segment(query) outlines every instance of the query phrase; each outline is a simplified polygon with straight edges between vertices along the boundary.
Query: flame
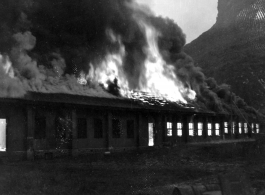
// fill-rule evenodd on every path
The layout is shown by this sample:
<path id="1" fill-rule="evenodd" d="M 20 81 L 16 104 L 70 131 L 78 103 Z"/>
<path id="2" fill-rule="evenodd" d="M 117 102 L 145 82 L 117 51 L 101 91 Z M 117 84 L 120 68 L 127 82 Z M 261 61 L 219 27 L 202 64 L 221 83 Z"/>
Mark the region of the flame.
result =
<path id="1" fill-rule="evenodd" d="M 184 87 L 183 83 L 179 81 L 175 73 L 175 66 L 166 64 L 161 55 L 157 43 L 157 39 L 159 34 L 153 27 L 148 25 L 142 21 L 140 21 L 139 24 L 144 30 L 147 42 L 147 45 L 145 49 L 147 56 L 145 63 L 145 74 L 141 75 L 143 79 L 141 79 L 140 85 L 140 89 L 155 95 L 156 96 L 161 96 L 171 101 L 179 101 L 184 103 L 188 103 L 187 102 L 184 97 L 184 96 L 194 100 L 196 93 L 189 88 Z"/>
<path id="2" fill-rule="evenodd" d="M 195 99 L 196 93 L 192 90 L 190 88 L 188 84 L 184 85 L 177 77 L 175 73 L 175 67 L 172 65 L 166 63 L 160 54 L 157 42 L 157 38 L 159 37 L 159 32 L 155 31 L 157 30 L 151 26 L 140 20 L 139 25 L 145 33 L 147 44 L 144 50 L 147 57 L 144 63 L 140 77 L 138 87 L 137 89 L 129 89 L 129 82 L 123 70 L 123 61 L 126 54 L 124 45 L 123 45 L 120 37 L 114 34 L 114 32 L 110 30 L 106 31 L 111 41 L 119 43 L 120 47 L 119 51 L 116 53 L 110 53 L 98 64 L 89 64 L 90 68 L 89 74 L 85 76 L 83 72 L 80 75 L 79 79 L 79 83 L 86 84 L 85 80 L 89 80 L 101 83 L 105 88 L 108 88 L 109 82 L 113 82 L 116 77 L 119 82 L 120 92 L 122 96 L 126 97 L 131 98 L 135 97 L 135 90 L 146 92 L 155 97 L 159 99 L 165 99 L 171 101 L 178 102 L 187 103 L 187 98 L 191 100 Z"/>
<path id="3" fill-rule="evenodd" d="M 126 94 L 129 90 L 129 84 L 127 79 L 123 70 L 123 62 L 125 55 L 125 48 L 123 44 L 121 43 L 121 39 L 120 37 L 115 35 L 111 30 L 108 30 L 107 33 L 111 40 L 111 41 L 119 43 L 120 47 L 119 51 L 116 53 L 111 53 L 109 54 L 102 60 L 100 64 L 94 65 L 91 63 L 88 65 L 90 66 L 90 70 L 86 78 L 88 80 L 100 83 L 106 88 L 108 88 L 109 82 L 113 82 L 116 78 L 119 80 L 120 85 L 120 89 L 121 95 L 126 96 Z"/>
<path id="4" fill-rule="evenodd" d="M 12 78 L 14 78 L 14 70 L 12 66 L 12 64 L 8 56 L 4 56 L 0 54 L 0 65 L 2 66 L 2 70 L 3 69 L 5 74 Z"/>

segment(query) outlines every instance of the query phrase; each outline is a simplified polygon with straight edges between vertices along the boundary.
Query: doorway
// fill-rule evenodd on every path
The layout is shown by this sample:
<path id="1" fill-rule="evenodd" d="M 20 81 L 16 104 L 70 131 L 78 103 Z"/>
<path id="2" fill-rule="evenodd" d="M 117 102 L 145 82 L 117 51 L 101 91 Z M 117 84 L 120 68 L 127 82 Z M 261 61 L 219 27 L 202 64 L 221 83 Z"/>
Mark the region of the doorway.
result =
<path id="1" fill-rule="evenodd" d="M 154 146 L 154 123 L 148 123 L 148 130 L 149 136 L 148 134 L 149 139 L 148 146 Z"/>
<path id="2" fill-rule="evenodd" d="M 1 151 L 4 152 L 6 151 L 6 126 L 7 124 L 6 119 L 0 119 L 0 153 Z"/>

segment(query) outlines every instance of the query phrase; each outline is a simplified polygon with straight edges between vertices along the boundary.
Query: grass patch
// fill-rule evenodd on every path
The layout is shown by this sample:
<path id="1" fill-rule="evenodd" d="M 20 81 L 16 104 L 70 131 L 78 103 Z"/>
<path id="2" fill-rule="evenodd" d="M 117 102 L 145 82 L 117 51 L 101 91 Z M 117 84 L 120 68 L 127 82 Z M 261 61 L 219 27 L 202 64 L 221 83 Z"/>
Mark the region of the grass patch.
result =
<path id="1" fill-rule="evenodd" d="M 264 159 L 255 156 L 250 160 L 241 155 L 237 148 L 227 156 L 225 154 L 225 149 L 204 146 L 200 147 L 183 146 L 174 148 L 163 148 L 145 151 L 122 153 L 114 153 L 109 156 L 96 158 L 91 162 L 91 156 L 85 156 L 74 159 L 68 158 L 64 158 L 49 160 L 39 160 L 32 162 L 6 162 L 1 164 L 0 169 L 1 174 L 0 177 L 0 194 L 100 194 L 106 194 L 110 195 L 115 194 L 135 194 L 143 189 L 179 183 L 194 183 L 198 182 L 211 183 L 217 176 L 220 173 L 228 172 L 237 168 L 243 170 L 253 182 L 254 187 L 262 188 L 262 182 L 265 178 L 265 172 Z"/>

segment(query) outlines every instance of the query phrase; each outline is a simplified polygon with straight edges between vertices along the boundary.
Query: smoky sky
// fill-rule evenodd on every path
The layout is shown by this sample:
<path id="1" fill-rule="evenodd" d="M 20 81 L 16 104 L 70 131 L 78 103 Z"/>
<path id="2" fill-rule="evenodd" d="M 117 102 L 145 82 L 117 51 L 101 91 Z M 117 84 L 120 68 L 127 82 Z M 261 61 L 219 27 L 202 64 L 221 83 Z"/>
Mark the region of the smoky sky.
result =
<path id="1" fill-rule="evenodd" d="M 66 62 L 66 73 L 79 73 L 81 70 L 88 71 L 89 67 L 87 62 L 95 62 L 102 59 L 107 53 L 115 52 L 119 49 L 119 45 L 112 42 L 106 34 L 106 29 L 111 29 L 116 34 L 121 36 L 126 50 L 125 69 L 128 76 L 132 75 L 137 76 L 140 69 L 136 66 L 141 64 L 146 57 L 142 49 L 146 43 L 144 33 L 133 16 L 140 15 L 153 25 L 158 31 L 162 31 L 159 41 L 160 50 L 165 56 L 167 60 L 172 60 L 169 53 L 180 53 L 182 48 L 185 43 L 185 37 L 180 28 L 172 20 L 154 16 L 148 8 L 142 8 L 137 11 L 128 6 L 133 1 L 129 0 L 61 0 L 57 1 L 49 0 L 22 1 L 8 0 L 4 0 L 0 2 L 1 20 L 1 28 L 0 53 L 9 53 L 15 43 L 12 37 L 14 33 L 29 31 L 37 38 L 35 48 L 28 53 L 32 58 L 37 59 L 38 63 L 49 66 L 54 52 L 60 53 Z"/>

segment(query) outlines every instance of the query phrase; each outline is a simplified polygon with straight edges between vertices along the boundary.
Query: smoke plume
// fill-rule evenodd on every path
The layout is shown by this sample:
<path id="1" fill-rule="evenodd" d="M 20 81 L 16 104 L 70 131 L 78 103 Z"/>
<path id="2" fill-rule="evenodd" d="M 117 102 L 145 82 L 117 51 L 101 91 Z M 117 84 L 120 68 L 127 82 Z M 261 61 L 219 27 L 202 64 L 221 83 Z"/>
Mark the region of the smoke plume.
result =
<path id="1" fill-rule="evenodd" d="M 139 19 L 153 27 L 160 34 L 157 38 L 159 51 L 163 58 L 165 63 L 173 67 L 175 75 L 183 84 L 187 88 L 193 89 L 197 95 L 196 103 L 207 109 L 226 113 L 231 112 L 231 102 L 235 103 L 235 109 L 250 110 L 242 100 L 231 93 L 228 87 L 224 85 L 218 86 L 213 79 L 206 79 L 200 68 L 195 66 L 191 57 L 184 53 L 182 49 L 185 44 L 185 35 L 180 28 L 173 20 L 155 16 L 149 8 L 139 5 L 132 0 L 10 0 L 0 0 L 0 52 L 1 96 L 22 96 L 28 91 L 81 94 L 93 96 L 116 97 L 107 92 L 115 91 L 114 95 L 119 95 L 119 81 L 113 79 L 107 90 L 103 89 L 101 85 L 83 77 L 79 79 L 80 75 L 87 75 L 106 59 L 108 55 L 122 52 L 123 62 L 122 69 L 128 80 L 129 89 L 138 89 L 142 73 L 145 69 L 143 65 L 147 57 L 145 49 L 147 42 L 143 29 L 139 23 Z M 12 63 L 13 75 L 7 74 L 5 67 L 7 59 Z M 77 79 L 86 85 L 79 85 Z M 253 116 L 257 113 L 252 110 Z"/>

